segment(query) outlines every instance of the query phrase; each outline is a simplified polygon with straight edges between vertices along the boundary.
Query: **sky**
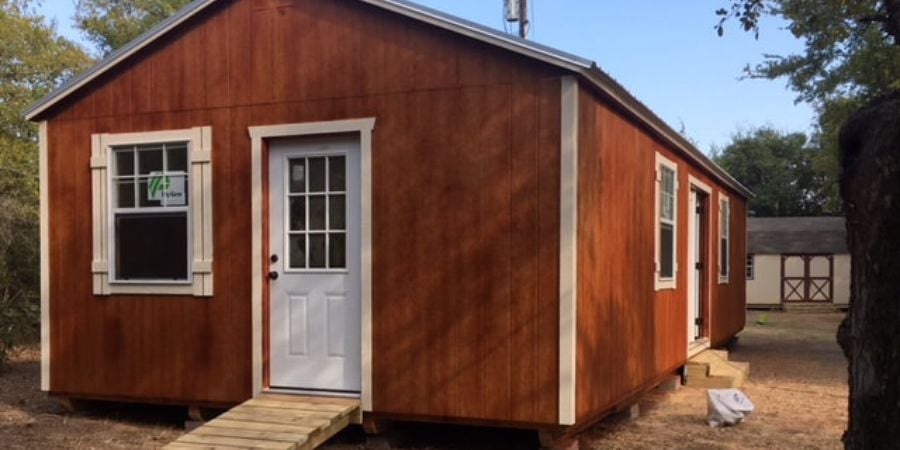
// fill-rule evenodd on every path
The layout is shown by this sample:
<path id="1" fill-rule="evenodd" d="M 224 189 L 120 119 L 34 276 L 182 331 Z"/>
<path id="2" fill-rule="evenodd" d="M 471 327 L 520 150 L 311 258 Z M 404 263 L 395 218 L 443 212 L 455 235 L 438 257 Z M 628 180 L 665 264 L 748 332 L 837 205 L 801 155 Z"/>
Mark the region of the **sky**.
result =
<path id="1" fill-rule="evenodd" d="M 785 55 L 802 51 L 803 44 L 784 29 L 784 23 L 774 18 L 765 18 L 758 41 L 752 34 L 740 31 L 735 23 L 730 23 L 723 38 L 718 37 L 714 29 L 717 19 L 713 11 L 729 4 L 730 0 L 532 0 L 532 33 L 530 39 L 592 60 L 678 131 L 682 129 L 706 153 L 713 146 L 727 146 L 734 132 L 764 125 L 787 131 L 810 131 L 814 113 L 807 104 L 795 104 L 795 94 L 787 89 L 785 80 L 741 80 L 743 67 L 762 61 L 764 54 Z M 498 29 L 504 26 L 502 0 L 416 0 L 422 4 Z M 89 44 L 73 26 L 74 0 L 43 0 L 40 10 L 46 16 L 56 21 L 59 32 L 89 48 Z"/>

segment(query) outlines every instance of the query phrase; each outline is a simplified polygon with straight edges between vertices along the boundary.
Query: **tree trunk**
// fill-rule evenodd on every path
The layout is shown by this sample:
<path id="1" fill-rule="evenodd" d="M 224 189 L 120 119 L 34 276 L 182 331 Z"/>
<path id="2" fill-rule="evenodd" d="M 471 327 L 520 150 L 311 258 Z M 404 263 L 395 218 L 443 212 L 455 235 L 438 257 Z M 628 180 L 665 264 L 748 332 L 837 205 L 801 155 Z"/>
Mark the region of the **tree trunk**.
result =
<path id="1" fill-rule="evenodd" d="M 852 117 L 842 130 L 840 139 L 842 164 L 841 191 L 847 213 L 848 243 L 852 259 L 851 280 L 851 299 L 849 311 L 838 332 L 838 340 L 849 362 L 849 424 L 843 438 L 846 449 L 867 449 L 900 448 L 900 92 L 896 92 L 871 103 Z"/>

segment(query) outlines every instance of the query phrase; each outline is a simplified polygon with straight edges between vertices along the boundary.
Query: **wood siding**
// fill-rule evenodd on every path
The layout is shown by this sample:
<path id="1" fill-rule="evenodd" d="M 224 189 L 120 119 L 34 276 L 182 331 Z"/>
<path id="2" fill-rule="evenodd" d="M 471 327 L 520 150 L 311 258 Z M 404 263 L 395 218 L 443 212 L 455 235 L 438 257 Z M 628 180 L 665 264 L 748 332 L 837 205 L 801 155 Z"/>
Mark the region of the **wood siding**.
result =
<path id="1" fill-rule="evenodd" d="M 558 394 L 559 72 L 521 57 L 359 3 L 318 0 L 224 0 L 44 115 L 49 122 L 50 223 L 51 391 L 57 394 L 157 402 L 235 404 L 251 396 L 250 149 L 249 126 L 369 117 L 377 118 L 373 139 L 373 235 L 374 411 L 413 416 L 540 424 L 556 423 Z M 214 298 L 91 295 L 90 134 L 174 129 L 211 125 L 214 192 Z"/>
<path id="2" fill-rule="evenodd" d="M 708 272 L 714 276 L 709 317 L 711 339 L 714 345 L 725 341 L 744 327 L 744 275 L 745 207 L 742 197 L 730 193 L 732 212 L 732 274 L 730 283 L 720 285 L 716 274 L 718 223 L 718 194 L 723 188 L 681 155 L 657 141 L 647 132 L 610 107 L 583 86 L 580 95 L 579 164 L 578 311 L 576 412 L 579 422 L 590 420 L 683 364 L 687 353 L 687 283 L 689 174 L 714 188 L 709 213 L 713 224 L 709 234 L 713 248 Z M 657 232 L 655 176 L 656 152 L 677 163 L 679 188 L 677 195 L 677 289 L 654 291 L 654 237 Z"/>

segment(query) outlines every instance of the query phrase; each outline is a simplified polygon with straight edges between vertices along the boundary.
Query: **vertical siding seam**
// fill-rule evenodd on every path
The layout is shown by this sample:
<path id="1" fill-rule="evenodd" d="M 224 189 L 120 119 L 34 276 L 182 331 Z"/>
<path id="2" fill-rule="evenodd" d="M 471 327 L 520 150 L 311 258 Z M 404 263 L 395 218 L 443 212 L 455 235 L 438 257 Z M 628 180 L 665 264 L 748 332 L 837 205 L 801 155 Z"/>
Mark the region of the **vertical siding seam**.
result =
<path id="1" fill-rule="evenodd" d="M 559 351 L 559 422 L 562 426 L 575 424 L 576 402 L 576 352 L 577 294 L 575 290 L 577 286 L 578 153 L 578 82 L 573 76 L 564 76 L 561 80 L 560 205 L 560 252 L 559 267 L 560 273 L 559 284 L 560 320 Z"/>

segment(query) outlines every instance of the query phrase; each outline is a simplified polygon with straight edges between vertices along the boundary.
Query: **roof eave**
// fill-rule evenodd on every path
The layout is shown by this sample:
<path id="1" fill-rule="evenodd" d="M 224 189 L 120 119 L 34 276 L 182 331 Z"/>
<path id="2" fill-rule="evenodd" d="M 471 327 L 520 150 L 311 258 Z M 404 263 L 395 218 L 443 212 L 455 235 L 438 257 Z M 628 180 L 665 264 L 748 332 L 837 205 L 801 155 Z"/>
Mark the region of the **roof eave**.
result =
<path id="1" fill-rule="evenodd" d="M 358 0 L 364 3 L 430 24 L 434 26 L 494 45 L 578 74 L 601 90 L 604 94 L 648 127 L 668 143 L 684 152 L 688 157 L 745 197 L 752 198 L 753 193 L 710 159 L 680 134 L 673 129 L 611 77 L 598 68 L 594 62 L 577 56 L 497 31 L 476 23 L 448 15 L 437 10 L 403 0 Z M 23 112 L 26 119 L 34 120 L 65 98 L 182 23 L 199 13 L 218 0 L 195 0 L 177 13 L 161 22 L 126 45 L 112 53 L 102 61 L 49 94 Z"/>
<path id="2" fill-rule="evenodd" d="M 718 178 L 737 192 L 749 199 L 756 196 L 752 191 L 737 180 L 691 143 L 680 133 L 674 130 L 664 121 L 607 74 L 595 65 L 588 69 L 580 71 L 581 75 L 592 83 L 611 99 L 647 126 L 662 139 L 688 155 L 695 162 Z"/>
<path id="3" fill-rule="evenodd" d="M 117 65 L 129 57 L 152 43 L 172 29 L 196 15 L 218 0 L 195 0 L 183 8 L 177 13 L 165 19 L 127 44 L 116 50 L 87 70 L 68 81 L 58 88 L 46 95 L 28 108 L 23 113 L 24 118 L 30 121 L 38 119 L 40 115 L 70 95 Z"/>

